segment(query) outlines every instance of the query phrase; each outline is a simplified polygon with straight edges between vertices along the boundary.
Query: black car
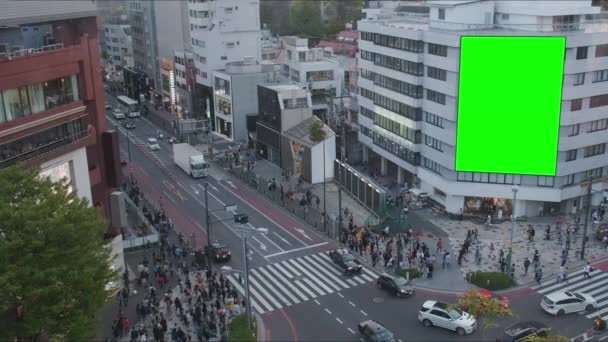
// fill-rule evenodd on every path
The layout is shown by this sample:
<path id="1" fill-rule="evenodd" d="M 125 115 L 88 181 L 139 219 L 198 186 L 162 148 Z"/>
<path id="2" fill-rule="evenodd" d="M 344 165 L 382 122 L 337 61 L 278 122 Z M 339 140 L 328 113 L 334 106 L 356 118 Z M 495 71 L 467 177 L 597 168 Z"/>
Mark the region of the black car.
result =
<path id="1" fill-rule="evenodd" d="M 359 260 L 355 259 L 353 255 L 349 251 L 345 249 L 338 249 L 329 252 L 329 256 L 333 262 L 342 268 L 344 273 L 353 274 L 357 274 L 362 272 L 362 266 Z"/>
<path id="2" fill-rule="evenodd" d="M 415 289 L 407 279 L 400 277 L 393 276 L 386 274 L 381 274 L 377 280 L 377 286 L 382 289 L 388 291 L 398 297 L 409 297 L 415 293 Z"/>
<path id="3" fill-rule="evenodd" d="M 133 121 L 129 120 L 125 120 L 122 124 L 124 128 L 129 129 L 135 129 L 136 127 L 135 123 Z"/>
<path id="4" fill-rule="evenodd" d="M 395 341 L 394 335 L 386 328 L 376 321 L 372 320 L 368 320 L 358 324 L 358 329 L 362 336 L 364 341 L 373 342 L 391 342 Z"/>
<path id="5" fill-rule="evenodd" d="M 225 246 L 217 242 L 213 243 L 209 246 L 208 252 L 211 256 L 216 262 L 227 261 L 231 260 L 231 253 L 229 249 Z"/>
<path id="6" fill-rule="evenodd" d="M 542 323 L 535 321 L 523 321 L 514 324 L 505 329 L 504 333 L 507 337 L 507 341 L 519 342 L 524 341 L 529 338 L 534 336 L 545 337 L 549 336 L 549 330 L 548 326 Z"/>

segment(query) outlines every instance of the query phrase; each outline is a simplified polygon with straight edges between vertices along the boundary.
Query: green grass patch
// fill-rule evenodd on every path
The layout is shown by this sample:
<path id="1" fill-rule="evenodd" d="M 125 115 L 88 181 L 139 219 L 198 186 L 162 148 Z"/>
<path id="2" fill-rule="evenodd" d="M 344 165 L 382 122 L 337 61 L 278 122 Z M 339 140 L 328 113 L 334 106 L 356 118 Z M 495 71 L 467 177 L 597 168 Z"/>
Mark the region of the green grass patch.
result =
<path id="1" fill-rule="evenodd" d="M 252 324 L 252 330 L 247 325 L 247 318 L 246 314 L 240 314 L 232 319 L 229 324 L 228 342 L 257 342 L 257 332 L 256 321 L 254 317 L 251 318 Z"/>
<path id="2" fill-rule="evenodd" d="M 408 269 L 400 269 L 396 271 L 396 274 L 404 278 L 407 278 L 407 274 L 409 273 L 409 279 L 413 279 L 418 278 L 422 276 L 421 272 L 418 269 L 414 268 L 410 268 Z"/>
<path id="3" fill-rule="evenodd" d="M 509 288 L 515 285 L 514 281 L 511 279 L 507 273 L 495 272 L 469 272 L 467 275 L 467 280 L 471 283 L 481 288 L 489 290 L 500 290 Z"/>

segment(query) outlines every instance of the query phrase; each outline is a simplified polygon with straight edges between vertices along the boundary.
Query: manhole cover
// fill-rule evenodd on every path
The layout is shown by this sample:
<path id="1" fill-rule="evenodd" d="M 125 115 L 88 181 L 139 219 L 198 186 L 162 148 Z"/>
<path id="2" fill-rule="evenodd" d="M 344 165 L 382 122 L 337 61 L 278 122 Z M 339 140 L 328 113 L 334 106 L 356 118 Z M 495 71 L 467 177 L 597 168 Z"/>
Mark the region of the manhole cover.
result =
<path id="1" fill-rule="evenodd" d="M 373 300 L 374 303 L 380 303 L 384 302 L 384 299 L 380 297 L 374 297 Z"/>

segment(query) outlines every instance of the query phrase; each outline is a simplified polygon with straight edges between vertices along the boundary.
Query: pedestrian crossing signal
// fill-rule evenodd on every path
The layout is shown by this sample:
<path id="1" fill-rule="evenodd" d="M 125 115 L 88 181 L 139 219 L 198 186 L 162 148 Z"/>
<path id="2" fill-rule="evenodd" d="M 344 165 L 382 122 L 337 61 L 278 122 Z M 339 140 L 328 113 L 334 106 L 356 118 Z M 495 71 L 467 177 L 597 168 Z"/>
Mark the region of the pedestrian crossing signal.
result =
<path id="1" fill-rule="evenodd" d="M 237 223 L 244 224 L 248 223 L 248 215 L 246 214 L 238 214 L 234 215 L 234 222 Z"/>

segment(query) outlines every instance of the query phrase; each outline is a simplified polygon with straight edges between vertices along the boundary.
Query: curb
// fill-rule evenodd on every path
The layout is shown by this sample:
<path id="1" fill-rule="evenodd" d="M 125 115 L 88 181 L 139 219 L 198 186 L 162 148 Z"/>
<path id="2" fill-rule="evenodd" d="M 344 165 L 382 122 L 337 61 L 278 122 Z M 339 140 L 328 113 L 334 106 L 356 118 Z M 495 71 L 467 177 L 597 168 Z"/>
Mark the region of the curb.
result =
<path id="1" fill-rule="evenodd" d="M 256 320 L 257 332 L 257 341 L 262 342 L 266 341 L 266 337 L 265 334 L 266 332 L 264 322 L 262 317 L 257 313 L 255 313 L 254 316 Z"/>

